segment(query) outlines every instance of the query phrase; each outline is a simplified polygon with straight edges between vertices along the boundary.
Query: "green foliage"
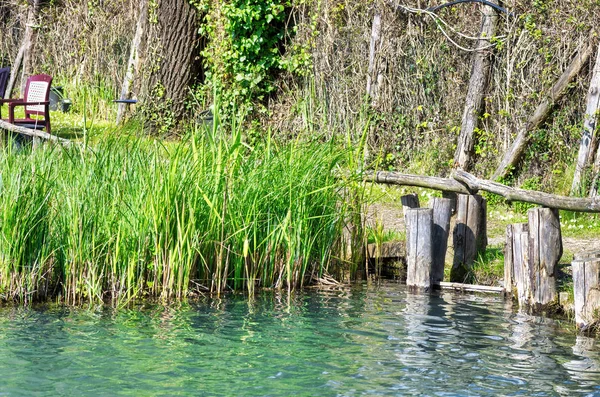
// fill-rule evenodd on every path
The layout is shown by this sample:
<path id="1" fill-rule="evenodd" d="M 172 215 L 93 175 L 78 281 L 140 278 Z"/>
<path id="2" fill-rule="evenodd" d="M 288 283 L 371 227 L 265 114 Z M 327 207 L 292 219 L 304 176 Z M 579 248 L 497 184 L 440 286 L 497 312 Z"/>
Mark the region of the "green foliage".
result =
<path id="1" fill-rule="evenodd" d="M 292 46 L 290 55 L 284 57 L 286 36 L 295 34 L 297 28 L 287 25 L 292 4 L 290 0 L 231 0 L 221 3 L 209 1 L 191 1 L 195 6 L 204 13 L 204 20 L 200 31 L 210 40 L 202 54 L 205 59 L 207 68 L 207 81 L 220 91 L 221 101 L 224 105 L 223 112 L 232 114 L 236 108 L 244 114 L 257 110 L 256 105 L 261 103 L 276 90 L 275 80 L 279 73 L 285 70 L 302 75 L 307 71 L 311 63 L 311 57 L 308 49 L 309 43 L 301 44 L 297 43 Z"/>
<path id="2" fill-rule="evenodd" d="M 541 177 L 535 176 L 524 180 L 522 184 L 521 183 L 521 188 L 527 190 L 541 190 Z M 516 202 L 513 204 L 516 212 L 521 213 L 526 213 L 530 209 L 537 206 L 534 204 L 522 202 Z"/>

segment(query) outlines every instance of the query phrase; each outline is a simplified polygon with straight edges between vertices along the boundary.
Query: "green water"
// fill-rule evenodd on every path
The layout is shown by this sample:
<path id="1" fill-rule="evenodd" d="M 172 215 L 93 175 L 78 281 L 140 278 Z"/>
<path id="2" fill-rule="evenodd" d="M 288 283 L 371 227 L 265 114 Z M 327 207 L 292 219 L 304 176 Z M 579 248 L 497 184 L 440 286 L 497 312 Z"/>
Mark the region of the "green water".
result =
<path id="1" fill-rule="evenodd" d="M 177 307 L 148 306 L 122 310 L 44 309 L 5 308 L 0 310 L 0 395 L 52 396 L 59 395 L 107 396 L 120 395 L 335 396 L 380 395 L 483 396 L 510 395 L 535 396 L 600 396 L 600 351 L 595 340 L 579 336 L 557 321 L 515 313 L 501 298 L 495 296 L 443 293 L 433 295 L 408 293 L 402 285 L 384 284 L 383 286 L 359 287 L 337 291 L 310 291 L 291 294 L 264 293 L 251 302 L 244 297 L 231 296 L 219 301 L 212 299 Z"/>

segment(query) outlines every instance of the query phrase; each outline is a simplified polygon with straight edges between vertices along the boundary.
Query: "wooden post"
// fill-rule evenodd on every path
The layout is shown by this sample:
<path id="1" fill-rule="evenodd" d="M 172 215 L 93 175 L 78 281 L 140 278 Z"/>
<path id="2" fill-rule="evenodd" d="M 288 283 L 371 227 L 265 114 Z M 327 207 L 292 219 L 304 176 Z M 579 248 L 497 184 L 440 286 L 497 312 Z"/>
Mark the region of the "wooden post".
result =
<path id="1" fill-rule="evenodd" d="M 452 212 L 452 200 L 447 198 L 433 198 L 431 204 L 433 211 L 433 234 L 432 238 L 433 248 L 433 258 L 431 274 L 431 278 L 432 286 L 438 287 L 443 280 L 446 254 L 448 243 L 450 220 Z"/>
<path id="2" fill-rule="evenodd" d="M 515 289 L 522 290 L 517 287 L 527 281 L 523 279 L 524 270 L 524 264 L 528 259 L 529 255 L 528 242 L 528 224 L 512 224 L 507 226 L 506 231 L 506 239 L 504 267 L 504 284 L 505 294 L 512 297 Z"/>
<path id="3" fill-rule="evenodd" d="M 576 324 L 578 328 L 585 328 L 600 320 L 600 252 L 595 252 L 585 253 L 576 255 L 572 263 L 575 315 Z"/>
<path id="4" fill-rule="evenodd" d="M 432 233 L 433 225 L 433 210 L 425 208 L 418 208 L 416 209 L 409 209 L 406 213 L 407 241 L 406 245 L 407 255 L 407 286 L 429 290 L 431 286 L 431 271 L 433 260 Z"/>
<path id="5" fill-rule="evenodd" d="M 512 297 L 513 293 L 514 266 L 513 251 L 513 225 L 509 224 L 506 228 L 506 237 L 504 253 L 504 287 L 505 295 Z"/>
<path id="6" fill-rule="evenodd" d="M 406 214 L 409 209 L 413 209 L 418 208 L 420 207 L 418 195 L 416 193 L 412 193 L 401 197 L 401 201 L 403 208 L 404 215 L 406 218 Z"/>
<path id="7" fill-rule="evenodd" d="M 529 243 L 530 257 L 528 269 L 528 273 L 530 281 L 529 303 L 535 311 L 543 308 L 543 307 L 557 301 L 556 272 L 558 263 L 563 253 L 559 215 L 558 210 L 547 208 L 533 208 L 528 211 Z"/>
<path id="8" fill-rule="evenodd" d="M 462 195 L 458 195 L 457 206 L 457 218 L 455 227 L 453 233 L 454 259 L 450 277 L 452 282 L 465 282 L 470 275 L 471 268 L 478 255 L 485 252 L 487 245 L 486 218 L 486 200 L 480 195 Z"/>
<path id="9" fill-rule="evenodd" d="M 530 280 L 527 272 L 529 260 L 529 241 L 528 224 L 518 224 L 513 226 L 513 254 L 514 284 L 517 290 L 517 295 L 519 306 L 524 307 L 528 305 L 529 301 Z"/>

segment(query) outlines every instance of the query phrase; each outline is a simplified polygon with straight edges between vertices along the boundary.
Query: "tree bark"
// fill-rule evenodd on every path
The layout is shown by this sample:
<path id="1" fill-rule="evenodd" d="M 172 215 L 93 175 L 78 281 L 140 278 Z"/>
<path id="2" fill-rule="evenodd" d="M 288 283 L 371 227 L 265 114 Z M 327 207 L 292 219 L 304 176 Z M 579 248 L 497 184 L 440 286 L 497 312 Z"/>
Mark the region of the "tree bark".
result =
<path id="1" fill-rule="evenodd" d="M 455 165 L 459 168 L 466 170 L 469 168 L 474 145 L 474 131 L 477 126 L 482 108 L 485 92 L 487 91 L 492 63 L 491 49 L 488 48 L 490 44 L 490 39 L 495 35 L 497 22 L 497 14 L 493 8 L 482 5 L 482 23 L 481 27 L 480 38 L 477 43 L 478 51 L 474 52 L 472 56 L 472 70 L 463 113 L 460 133 L 455 154 Z"/>
<path id="2" fill-rule="evenodd" d="M 140 53 L 143 51 L 142 44 L 145 32 L 147 30 L 148 18 L 148 4 L 147 0 L 142 0 L 141 3 L 139 12 L 140 12 L 136 26 L 136 31 L 131 46 L 129 59 L 125 76 L 123 82 L 119 99 L 130 99 L 131 92 L 131 88 L 134 78 L 139 75 L 140 59 Z M 119 103 L 117 113 L 116 124 L 120 124 L 128 105 L 124 103 Z"/>
<path id="3" fill-rule="evenodd" d="M 600 212 L 600 198 L 579 198 L 563 196 L 541 192 L 510 187 L 493 181 L 480 179 L 464 171 L 456 170 L 452 174 L 452 178 L 446 178 L 423 176 L 382 171 L 365 175 L 365 180 L 370 182 L 420 187 L 463 194 L 470 194 L 482 190 L 502 196 L 508 201 L 518 201 L 531 203 L 551 208 L 581 212 L 587 212 L 596 213 Z"/>
<path id="4" fill-rule="evenodd" d="M 524 127 L 522 127 L 510 148 L 505 154 L 501 162 L 492 176 L 492 180 L 505 176 L 508 171 L 517 165 L 529 141 L 530 133 L 539 127 L 547 118 L 550 114 L 556 102 L 561 99 L 568 90 L 569 84 L 579 73 L 590 57 L 593 51 L 595 38 L 590 37 L 587 43 L 575 57 L 571 63 L 557 81 L 536 109 L 533 115 L 529 118 Z"/>
<path id="5" fill-rule="evenodd" d="M 37 36 L 36 24 L 41 4 L 41 0 L 34 0 L 29 11 L 28 20 L 26 27 L 23 45 L 24 49 L 22 63 L 21 92 L 22 97 L 24 94 L 27 78 L 32 74 L 33 70 L 31 59 L 33 51 L 35 47 Z"/>
<path id="6" fill-rule="evenodd" d="M 26 80 L 30 67 L 29 62 L 30 56 L 35 40 L 35 31 L 34 29 L 40 7 L 41 0 L 34 0 L 28 11 L 28 15 L 23 38 L 21 45 L 13 63 L 9 80 L 6 89 L 4 99 L 10 99 L 20 70 L 22 65 L 21 91 L 21 95 L 23 94 Z"/>
<path id="7" fill-rule="evenodd" d="M 376 52 L 381 39 L 381 12 L 377 9 L 373 18 L 371 36 L 369 50 L 369 61 L 366 92 L 373 104 L 376 104 L 380 79 L 379 76 L 379 69 L 376 64 Z"/>
<path id="8" fill-rule="evenodd" d="M 581 192 L 581 181 L 582 175 L 586 170 L 592 147 L 592 143 L 595 139 L 595 133 L 597 118 L 597 114 L 600 103 L 600 45 L 597 50 L 596 58 L 588 91 L 586 111 L 583 130 L 575 172 L 571 189 L 571 195 L 575 195 Z M 591 186 L 590 193 L 592 197 L 596 195 L 597 188 L 594 183 Z M 596 182 L 598 169 L 595 165 L 594 169 L 595 173 L 594 182 Z M 600 156 L 597 160 L 600 161 Z"/>
<path id="9" fill-rule="evenodd" d="M 189 93 L 189 89 L 199 72 L 199 63 L 196 58 L 198 47 L 198 33 L 199 19 L 196 9 L 186 0 L 159 0 L 157 8 L 149 11 L 148 38 L 143 59 L 143 73 L 149 77 L 143 79 L 140 94 L 142 104 L 148 124 L 152 129 L 158 129 L 162 132 L 169 132 L 178 125 L 185 115 L 185 100 Z"/>

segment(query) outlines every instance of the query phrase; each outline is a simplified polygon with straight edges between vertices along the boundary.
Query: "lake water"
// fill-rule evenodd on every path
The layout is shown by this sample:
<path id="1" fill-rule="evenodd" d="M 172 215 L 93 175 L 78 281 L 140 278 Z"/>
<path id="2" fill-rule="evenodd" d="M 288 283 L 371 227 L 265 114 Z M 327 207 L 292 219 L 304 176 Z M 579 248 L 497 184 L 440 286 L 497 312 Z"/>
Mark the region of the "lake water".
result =
<path id="1" fill-rule="evenodd" d="M 59 308 L 0 308 L 0 395 L 48 396 L 63 395 L 105 396 L 122 395 L 328 396 L 389 395 L 476 396 L 518 395 L 525 396 L 600 396 L 600 351 L 596 340 L 576 335 L 571 327 L 554 320 L 518 314 L 499 296 L 445 293 L 431 295 L 409 293 L 404 286 L 391 283 L 378 286 L 361 286 L 335 291 L 307 291 L 293 294 L 265 292 L 251 301 L 241 295 L 166 308 L 158 305 L 116 310 L 104 309 L 96 311 Z"/>

